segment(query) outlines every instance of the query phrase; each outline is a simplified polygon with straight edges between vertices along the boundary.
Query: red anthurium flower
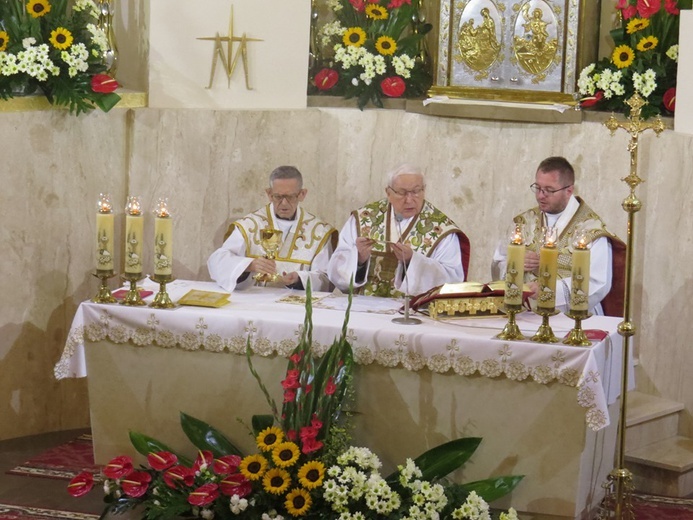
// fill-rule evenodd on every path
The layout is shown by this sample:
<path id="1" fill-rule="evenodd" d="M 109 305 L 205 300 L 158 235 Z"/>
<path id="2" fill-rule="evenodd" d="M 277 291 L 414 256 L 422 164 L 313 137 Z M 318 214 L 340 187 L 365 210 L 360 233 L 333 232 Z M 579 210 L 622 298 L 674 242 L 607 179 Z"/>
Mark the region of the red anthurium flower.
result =
<path id="1" fill-rule="evenodd" d="M 112 479 L 116 479 L 124 477 L 133 471 L 132 459 L 128 456 L 118 456 L 113 459 L 104 467 L 103 472 L 106 477 Z"/>
<path id="2" fill-rule="evenodd" d="M 191 487 L 194 483 L 195 472 L 190 468 L 179 465 L 168 469 L 163 473 L 163 478 L 167 486 L 174 489 L 181 485 Z"/>
<path id="3" fill-rule="evenodd" d="M 386 96 L 395 98 L 403 95 L 406 89 L 406 86 L 402 78 L 398 76 L 392 76 L 381 80 L 380 86 L 382 91 Z"/>
<path id="4" fill-rule="evenodd" d="M 330 376 L 324 390 L 326 395 L 333 395 L 337 388 L 332 376 Z"/>
<path id="5" fill-rule="evenodd" d="M 641 18 L 650 18 L 660 10 L 661 4 L 661 0 L 637 0 L 637 10 Z"/>
<path id="6" fill-rule="evenodd" d="M 119 86 L 116 80 L 105 74 L 97 74 L 92 77 L 91 84 L 92 91 L 99 93 L 111 93 L 115 91 Z"/>
<path id="7" fill-rule="evenodd" d="M 252 490 L 251 484 L 242 474 L 239 473 L 226 476 L 224 478 L 220 483 L 219 488 L 222 494 L 229 496 L 237 495 L 242 498 L 250 494 Z"/>
<path id="8" fill-rule="evenodd" d="M 82 472 L 73 478 L 68 485 L 68 492 L 74 497 L 79 497 L 84 495 L 89 492 L 92 488 L 94 484 L 93 475 L 88 472 Z"/>
<path id="9" fill-rule="evenodd" d="M 151 475 L 144 471 L 132 471 L 127 477 L 121 481 L 123 491 L 126 495 L 137 498 L 142 496 L 146 492 L 151 481 Z"/>
<path id="10" fill-rule="evenodd" d="M 213 464 L 214 459 L 213 452 L 206 450 L 204 451 L 198 451 L 198 456 L 193 465 L 193 472 L 202 471 L 208 468 Z"/>
<path id="11" fill-rule="evenodd" d="M 597 91 L 594 96 L 582 98 L 580 101 L 580 106 L 585 108 L 594 106 L 598 103 L 603 99 L 603 91 Z"/>
<path id="12" fill-rule="evenodd" d="M 208 483 L 198 488 L 189 494 L 187 501 L 192 505 L 202 507 L 210 504 L 219 497 L 218 485 L 213 483 Z"/>
<path id="13" fill-rule="evenodd" d="M 669 14 L 674 15 L 679 15 L 680 13 L 677 0 L 665 0 L 665 9 Z"/>
<path id="14" fill-rule="evenodd" d="M 212 470 L 218 475 L 227 475 L 231 473 L 238 473 L 238 466 L 240 465 L 242 458 L 236 455 L 226 455 L 214 460 Z"/>
<path id="15" fill-rule="evenodd" d="M 672 87 L 665 92 L 663 96 L 663 104 L 666 110 L 670 112 L 675 112 L 676 96 L 676 87 Z"/>
<path id="16" fill-rule="evenodd" d="M 176 455 L 172 453 L 165 451 L 159 451 L 161 452 L 151 453 L 146 457 L 150 466 L 154 469 L 158 471 L 162 471 L 167 469 L 177 463 L 178 460 Z"/>
<path id="17" fill-rule="evenodd" d="M 317 88 L 322 91 L 326 91 L 332 88 L 337 82 L 339 78 L 338 72 L 333 69 L 328 68 L 324 68 L 315 75 L 314 81 Z"/>

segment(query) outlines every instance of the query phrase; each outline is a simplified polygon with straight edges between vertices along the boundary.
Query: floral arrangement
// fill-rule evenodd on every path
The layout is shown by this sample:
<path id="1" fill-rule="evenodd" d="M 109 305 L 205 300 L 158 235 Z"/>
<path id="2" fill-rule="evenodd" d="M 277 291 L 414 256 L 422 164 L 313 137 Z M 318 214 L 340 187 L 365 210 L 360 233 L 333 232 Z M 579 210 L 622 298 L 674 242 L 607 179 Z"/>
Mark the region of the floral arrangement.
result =
<path id="1" fill-rule="evenodd" d="M 0 0 L 0 98 L 9 99 L 20 93 L 32 93 L 40 89 L 51 104 L 68 107 L 71 113 L 79 114 L 90 111 L 96 106 L 105 111 L 110 110 L 121 98 L 114 92 L 118 86 L 116 81 L 104 73 L 103 53 L 109 48 L 105 33 L 97 25 L 99 11 L 93 0 L 74 0 L 72 7 L 68 7 L 68 0 Z"/>
<path id="2" fill-rule="evenodd" d="M 673 113 L 675 109 L 678 50 L 678 37 L 680 8 L 691 8 L 691 0 L 618 0 L 617 8 L 622 25 L 611 32 L 615 47 L 611 56 L 589 65 L 581 71 L 578 81 L 578 91 L 583 96 L 581 107 L 594 107 L 619 112 L 629 113 L 630 107 L 625 103 L 637 92 L 648 104 L 642 108 L 642 115 L 645 119 L 658 114 Z"/>
<path id="3" fill-rule="evenodd" d="M 424 35 L 431 29 L 431 25 L 423 22 L 419 12 L 418 0 L 327 0 L 328 5 L 334 18 L 319 29 L 317 36 L 319 46 L 326 56 L 319 60 L 311 72 L 309 94 L 343 95 L 347 98 L 357 98 L 358 107 L 362 108 L 370 102 L 379 107 L 383 106 L 382 97 L 396 98 L 423 96 L 431 84 L 431 76 L 423 45 Z"/>
<path id="4" fill-rule="evenodd" d="M 121 513 L 137 506 L 147 520 L 175 518 L 278 520 L 300 518 L 310 519 L 361 520 L 381 518 L 422 520 L 439 518 L 491 520 L 488 502 L 508 493 L 521 481 L 522 476 L 498 477 L 466 484 L 448 482 L 445 477 L 466 462 L 481 442 L 481 438 L 463 438 L 435 447 L 414 460 L 408 459 L 391 475 L 385 477 L 380 474 L 381 462 L 369 449 L 349 446 L 347 403 L 352 401 L 352 351 L 346 336 L 351 301 L 347 310 L 342 333 L 319 362 L 311 354 L 312 335 L 311 296 L 309 286 L 306 292 L 306 316 L 301 340 L 290 356 L 283 386 L 283 402 L 281 414 L 253 367 L 249 347 L 247 351 L 249 366 L 269 404 L 273 414 L 252 416 L 252 426 L 257 452 L 245 455 L 225 436 L 209 424 L 182 413 L 180 426 L 199 451 L 194 461 L 176 453 L 160 442 L 143 434 L 131 432 L 130 438 L 137 451 L 147 456 L 147 465 L 136 469 L 130 456 L 118 456 L 103 467 L 106 511 Z M 68 484 L 68 491 L 75 497 L 88 493 L 94 487 L 94 475 L 84 471 Z M 499 512 L 500 520 L 517 520 L 516 511 Z"/>

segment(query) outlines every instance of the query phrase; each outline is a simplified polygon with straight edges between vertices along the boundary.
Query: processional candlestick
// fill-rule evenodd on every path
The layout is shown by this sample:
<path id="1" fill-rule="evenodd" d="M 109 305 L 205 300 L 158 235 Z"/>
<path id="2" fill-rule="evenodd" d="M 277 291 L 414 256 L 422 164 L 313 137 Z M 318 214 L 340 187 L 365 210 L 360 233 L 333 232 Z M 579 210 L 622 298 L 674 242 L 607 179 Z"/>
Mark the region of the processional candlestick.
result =
<path id="1" fill-rule="evenodd" d="M 637 155 L 639 134 L 647 130 L 652 130 L 658 135 L 665 130 L 664 123 L 658 115 L 653 123 L 645 123 L 641 117 L 641 111 L 646 102 L 637 93 L 625 102 L 631 107 L 627 122 L 618 122 L 613 113 L 604 124 L 613 136 L 618 128 L 624 129 L 631 135 L 627 149 L 630 154 L 630 171 L 628 176 L 621 179 L 630 187 L 630 193 L 622 203 L 622 207 L 628 214 L 624 306 L 624 321 L 619 324 L 618 331 L 623 338 L 623 353 L 619 431 L 617 442 L 617 465 L 610 473 L 604 486 L 608 490 L 598 519 L 614 518 L 618 520 L 635 520 L 631 500 L 631 493 L 633 489 L 632 474 L 625 466 L 624 462 L 629 356 L 630 338 L 636 333 L 631 317 L 632 272 L 634 239 L 634 215 L 641 209 L 642 204 L 635 194 L 635 188 L 644 181 L 637 174 L 638 159 Z"/>

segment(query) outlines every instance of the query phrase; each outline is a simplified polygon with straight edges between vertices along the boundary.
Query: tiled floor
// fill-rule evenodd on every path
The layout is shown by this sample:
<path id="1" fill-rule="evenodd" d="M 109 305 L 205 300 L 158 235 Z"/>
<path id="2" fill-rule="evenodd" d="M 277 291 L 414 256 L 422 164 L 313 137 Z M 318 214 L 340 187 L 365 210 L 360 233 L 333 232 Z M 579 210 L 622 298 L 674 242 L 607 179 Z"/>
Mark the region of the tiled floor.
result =
<path id="1" fill-rule="evenodd" d="M 67 481 L 47 478 L 7 475 L 7 471 L 46 450 L 66 442 L 73 440 L 83 433 L 88 433 L 90 430 L 70 430 L 15 439 L 0 441 L 0 502 L 28 506 L 96 514 L 100 514 L 104 509 L 103 496 L 98 487 L 92 490 L 88 495 L 78 498 L 71 497 L 67 491 Z"/>

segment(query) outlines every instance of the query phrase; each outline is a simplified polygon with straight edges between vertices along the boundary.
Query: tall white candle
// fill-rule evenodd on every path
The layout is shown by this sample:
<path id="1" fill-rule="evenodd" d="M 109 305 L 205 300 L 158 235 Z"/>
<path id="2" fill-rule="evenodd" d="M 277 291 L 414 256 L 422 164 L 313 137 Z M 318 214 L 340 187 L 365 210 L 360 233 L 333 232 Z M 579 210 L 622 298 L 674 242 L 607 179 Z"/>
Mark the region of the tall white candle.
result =
<path id="1" fill-rule="evenodd" d="M 588 311 L 588 305 L 590 270 L 590 260 L 589 239 L 583 235 L 577 238 L 573 244 L 574 248 L 572 255 L 570 311 Z"/>
<path id="2" fill-rule="evenodd" d="M 129 197 L 126 209 L 126 235 L 124 269 L 125 273 L 137 274 L 142 272 L 142 261 L 143 218 L 139 197 Z"/>
<path id="3" fill-rule="evenodd" d="M 539 292 L 537 300 L 537 307 L 548 310 L 553 310 L 555 307 L 555 301 L 556 297 L 555 292 L 556 288 L 558 260 L 559 253 L 556 247 L 556 234 L 553 228 L 545 230 L 543 244 L 540 250 L 538 285 Z"/>
<path id="4" fill-rule="evenodd" d="M 172 240 L 173 222 L 172 215 L 168 209 L 166 199 L 161 199 L 157 202 L 157 206 L 154 211 L 155 215 L 155 244 L 154 267 L 155 275 L 168 276 L 172 275 L 173 255 Z"/>
<path id="5" fill-rule="evenodd" d="M 525 249 L 524 236 L 522 226 L 516 225 L 511 235 L 507 253 L 506 283 L 504 299 L 505 305 L 519 306 L 522 305 L 522 301 L 524 281 L 524 267 Z"/>
<path id="6" fill-rule="evenodd" d="M 97 206 L 96 225 L 97 237 L 97 270 L 112 271 L 114 268 L 114 217 L 112 209 L 112 205 L 108 194 L 100 194 Z"/>

